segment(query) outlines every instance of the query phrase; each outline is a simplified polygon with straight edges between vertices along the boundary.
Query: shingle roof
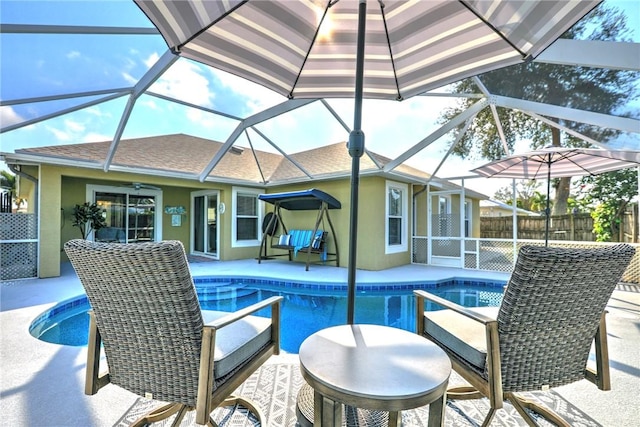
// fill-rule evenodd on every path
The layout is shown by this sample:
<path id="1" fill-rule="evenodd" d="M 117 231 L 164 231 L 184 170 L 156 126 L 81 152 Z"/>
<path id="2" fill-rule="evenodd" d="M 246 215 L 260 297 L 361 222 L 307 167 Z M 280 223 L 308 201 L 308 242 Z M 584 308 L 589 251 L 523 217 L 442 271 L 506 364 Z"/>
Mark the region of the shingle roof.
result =
<path id="1" fill-rule="evenodd" d="M 351 171 L 351 158 L 346 147 L 346 141 L 291 154 L 288 156 L 303 168 L 311 177 L 282 155 L 245 148 L 236 148 L 227 152 L 209 175 L 212 179 L 221 179 L 242 182 L 278 184 L 301 180 L 340 177 L 348 177 Z M 167 135 L 120 140 L 111 167 L 131 168 L 140 173 L 160 174 L 170 172 L 196 178 L 223 146 L 220 142 L 184 134 Z M 103 163 L 110 149 L 111 141 L 30 148 L 16 150 L 16 154 L 34 156 L 37 160 L 52 164 L 67 164 L 71 162 L 80 167 L 92 165 L 95 167 Z M 382 173 L 382 169 L 391 159 L 370 151 L 361 157 L 360 173 Z M 394 172 L 414 181 L 423 182 L 431 175 L 405 164 L 395 167 Z M 453 188 L 458 186 L 449 183 Z"/>
<path id="2" fill-rule="evenodd" d="M 151 170 L 166 171 L 198 175 L 224 144 L 206 139 L 182 134 L 168 135 L 120 140 L 111 165 Z M 110 141 L 101 142 L 51 146 L 16 150 L 16 153 L 44 155 L 53 159 L 57 158 L 82 162 L 102 163 L 106 158 L 111 145 Z M 260 182 L 262 178 L 254 157 L 250 150 L 245 150 L 238 154 L 228 152 L 212 172 L 211 176 Z M 264 174 L 270 174 L 281 160 L 281 156 L 260 151 L 257 155 Z"/>

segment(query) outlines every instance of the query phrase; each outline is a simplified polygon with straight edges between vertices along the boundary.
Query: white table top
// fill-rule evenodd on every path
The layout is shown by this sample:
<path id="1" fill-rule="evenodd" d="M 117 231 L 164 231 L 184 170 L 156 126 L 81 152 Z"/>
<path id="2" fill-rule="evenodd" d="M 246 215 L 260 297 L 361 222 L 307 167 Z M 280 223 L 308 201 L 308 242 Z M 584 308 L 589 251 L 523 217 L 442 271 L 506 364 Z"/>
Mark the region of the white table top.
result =
<path id="1" fill-rule="evenodd" d="M 451 369 L 450 360 L 439 347 L 421 336 L 400 329 L 376 325 L 343 325 L 322 330 L 307 338 L 302 344 L 299 351 L 302 375 L 312 387 L 326 397 L 352 406 L 374 410 L 397 411 L 418 407 L 431 403 L 445 392 Z"/>

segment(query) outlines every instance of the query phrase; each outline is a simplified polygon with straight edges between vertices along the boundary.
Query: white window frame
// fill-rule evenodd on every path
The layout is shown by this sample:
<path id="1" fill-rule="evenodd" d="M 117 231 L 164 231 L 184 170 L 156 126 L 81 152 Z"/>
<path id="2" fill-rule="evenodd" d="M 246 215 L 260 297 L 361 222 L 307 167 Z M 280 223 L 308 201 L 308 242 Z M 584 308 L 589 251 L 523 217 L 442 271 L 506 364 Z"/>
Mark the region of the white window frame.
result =
<path id="1" fill-rule="evenodd" d="M 232 217 L 231 230 L 232 236 L 231 247 L 255 247 L 260 245 L 262 236 L 262 232 L 260 224 L 260 220 L 263 215 L 263 205 L 258 198 L 258 197 L 263 191 L 254 188 L 242 187 L 232 187 Z M 250 240 L 237 240 L 237 198 L 238 194 L 249 195 L 255 195 L 256 199 L 257 229 L 257 238 Z"/>
<path id="2" fill-rule="evenodd" d="M 451 197 L 448 195 L 439 195 L 438 198 L 438 237 L 450 237 L 448 231 L 451 225 L 450 223 L 451 219 L 452 203 Z"/>
<path id="3" fill-rule="evenodd" d="M 215 196 L 218 202 L 218 207 L 216 211 L 216 220 L 218 224 L 218 230 L 216 234 L 216 253 L 206 252 L 196 252 L 215 259 L 220 259 L 220 227 L 222 214 L 219 209 L 221 197 L 220 190 L 199 190 L 191 192 L 190 211 L 190 219 L 192 226 L 190 232 L 190 253 L 195 253 L 195 230 L 193 225 L 195 224 L 195 201 L 196 197 L 208 197 Z"/>
<path id="4" fill-rule="evenodd" d="M 408 232 L 408 212 L 409 188 L 407 184 L 391 181 L 386 181 L 385 190 L 385 254 L 391 254 L 404 252 L 408 251 L 408 243 L 409 239 Z M 401 206 L 402 210 L 401 221 L 401 243 L 390 245 L 389 242 L 389 219 L 390 215 L 389 194 L 391 189 L 395 189 L 400 191 L 402 195 L 402 202 Z"/>
<path id="5" fill-rule="evenodd" d="M 158 242 L 163 240 L 162 220 L 163 218 L 163 190 L 145 189 L 136 190 L 135 188 L 131 188 L 119 186 L 111 186 L 87 184 L 86 187 L 86 200 L 91 203 L 95 203 L 95 193 L 115 193 L 131 195 L 138 195 L 142 194 L 147 195 L 154 196 L 156 204 L 154 216 L 154 226 L 155 232 L 154 241 Z M 89 239 L 94 241 L 94 232 L 92 229 Z"/>
<path id="6" fill-rule="evenodd" d="M 465 226 L 464 231 L 465 233 L 464 238 L 470 238 L 473 233 L 473 206 L 472 199 L 465 198 L 464 209 L 464 213 L 465 217 L 464 218 Z M 468 230 L 468 235 L 465 234 Z"/>

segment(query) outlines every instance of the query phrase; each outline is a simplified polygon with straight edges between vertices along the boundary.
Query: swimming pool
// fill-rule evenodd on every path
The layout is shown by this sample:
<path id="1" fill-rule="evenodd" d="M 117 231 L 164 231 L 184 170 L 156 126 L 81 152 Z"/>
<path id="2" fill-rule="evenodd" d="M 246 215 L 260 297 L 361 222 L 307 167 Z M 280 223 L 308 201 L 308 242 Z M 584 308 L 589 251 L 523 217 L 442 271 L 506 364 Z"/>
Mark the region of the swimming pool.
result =
<path id="1" fill-rule="evenodd" d="M 202 309 L 232 312 L 274 295 L 283 296 L 281 316 L 281 347 L 284 352 L 297 353 L 300 345 L 305 338 L 321 329 L 346 323 L 346 286 L 342 284 L 326 284 L 287 282 L 273 279 L 204 277 L 198 277 L 194 279 Z M 501 301 L 504 282 L 477 279 L 471 280 L 454 278 L 437 282 L 417 282 L 367 285 L 358 289 L 356 296 L 355 322 L 392 326 L 415 332 L 415 303 L 412 291 L 416 289 L 424 289 L 467 307 L 486 306 L 498 306 Z M 47 342 L 75 346 L 87 345 L 88 316 L 89 304 L 86 296 L 81 295 L 57 305 L 38 316 L 30 325 L 30 333 L 37 338 Z M 265 310 L 256 314 L 266 316 L 270 314 Z"/>

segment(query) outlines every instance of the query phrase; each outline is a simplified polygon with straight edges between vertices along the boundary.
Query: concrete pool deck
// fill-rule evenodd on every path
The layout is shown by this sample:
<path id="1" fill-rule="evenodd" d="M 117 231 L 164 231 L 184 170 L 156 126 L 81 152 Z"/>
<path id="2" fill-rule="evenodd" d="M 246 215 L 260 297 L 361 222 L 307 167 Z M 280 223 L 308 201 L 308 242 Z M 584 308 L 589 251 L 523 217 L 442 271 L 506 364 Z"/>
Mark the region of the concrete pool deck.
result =
<path id="1" fill-rule="evenodd" d="M 0 426 L 112 426 L 136 400 L 136 396 L 115 386 L 106 386 L 95 396 L 84 396 L 84 370 L 86 359 L 86 348 L 56 345 L 40 341 L 30 335 L 28 329 L 32 321 L 47 309 L 60 302 L 83 293 L 82 288 L 70 265 L 66 262 L 62 267 L 62 277 L 4 282 L 0 283 L 0 412 Z M 640 389 L 640 286 L 620 284 L 609 302 L 607 319 L 612 381 L 612 391 L 602 392 L 586 380 L 554 390 L 564 398 L 604 426 L 640 426 L 640 405 L 637 400 Z M 225 262 L 192 262 L 191 267 L 193 275 L 270 277 L 287 280 L 346 283 L 347 269 L 328 266 L 312 266 L 306 273 L 302 264 L 271 260 L 259 264 L 254 260 Z M 508 274 L 414 265 L 410 265 L 377 272 L 357 271 L 358 284 L 409 281 L 427 281 L 451 278 L 481 278 L 506 282 Z M 298 356 L 286 354 L 276 357 L 290 360 Z"/>

